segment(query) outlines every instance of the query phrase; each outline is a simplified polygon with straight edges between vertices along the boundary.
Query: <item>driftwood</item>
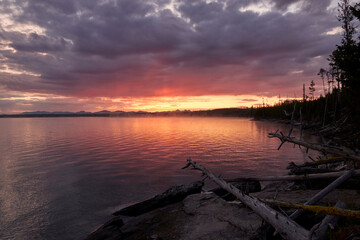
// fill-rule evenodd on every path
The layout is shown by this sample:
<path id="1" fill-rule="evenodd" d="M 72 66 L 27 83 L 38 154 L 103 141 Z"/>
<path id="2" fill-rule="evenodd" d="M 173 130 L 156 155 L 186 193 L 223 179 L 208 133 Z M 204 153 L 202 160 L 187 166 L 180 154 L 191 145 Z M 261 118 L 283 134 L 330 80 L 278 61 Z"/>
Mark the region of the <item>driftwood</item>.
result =
<path id="1" fill-rule="evenodd" d="M 325 167 L 327 168 L 318 168 L 319 165 L 334 163 L 344 162 L 345 161 L 343 157 L 339 157 L 335 158 L 329 159 L 324 159 L 312 162 L 307 162 L 303 164 L 298 165 L 293 162 L 290 162 L 287 167 L 287 169 L 290 169 L 289 175 L 296 175 L 309 174 L 324 173 L 333 172 L 337 172 L 341 169 L 336 169 Z M 345 168 L 345 166 L 342 167 Z"/>
<path id="2" fill-rule="evenodd" d="M 360 155 L 357 155 L 357 153 L 351 150 L 336 148 L 318 144 L 314 144 L 299 140 L 295 139 L 296 138 L 289 137 L 279 133 L 275 132 L 276 133 L 269 133 L 269 138 L 275 137 L 280 139 L 281 143 L 281 145 L 286 142 L 294 143 L 294 144 L 306 147 L 307 149 L 311 149 L 319 151 L 325 153 L 333 154 L 335 155 L 344 157 L 350 159 L 360 161 Z"/>
<path id="3" fill-rule="evenodd" d="M 326 239 L 326 233 L 330 225 L 333 229 L 336 226 L 339 219 L 339 216 L 335 216 L 327 215 L 321 222 L 321 223 L 316 225 L 312 228 L 310 232 L 312 233 L 311 238 L 313 240 L 317 240 Z M 335 206 L 336 207 L 340 209 L 344 209 L 346 208 L 346 204 L 340 201 L 338 201 Z"/>
<path id="4" fill-rule="evenodd" d="M 337 207 L 330 207 L 314 205 L 308 206 L 310 205 L 296 204 L 291 203 L 272 200 L 264 200 L 264 202 L 270 205 L 275 206 L 287 208 L 294 208 L 313 212 L 318 214 L 321 213 L 328 215 L 339 216 L 347 217 L 358 218 L 360 219 L 360 211 L 349 210 L 345 209 L 341 209 Z"/>
<path id="5" fill-rule="evenodd" d="M 142 214 L 167 205 L 178 202 L 184 199 L 186 196 L 197 193 L 200 193 L 204 183 L 202 181 L 198 181 L 192 183 L 180 185 L 176 185 L 170 188 L 163 193 L 155 196 L 155 197 L 122 209 L 112 214 L 114 215 L 133 216 L 137 216 Z"/>
<path id="6" fill-rule="evenodd" d="M 294 175 L 274 176 L 254 177 L 243 178 L 225 179 L 225 181 L 230 182 L 237 182 L 254 180 L 261 181 L 298 181 L 302 180 L 319 179 L 327 179 L 336 178 L 342 176 L 347 171 L 341 171 L 341 172 L 321 173 L 317 174 L 301 175 Z M 360 170 L 354 170 L 354 175 L 356 176 L 360 176 Z"/>
<path id="7" fill-rule="evenodd" d="M 322 190 L 319 192 L 304 204 L 306 206 L 315 204 L 329 193 L 338 186 L 347 180 L 352 176 L 353 176 L 355 172 L 354 170 L 350 170 L 344 173 L 338 178 Z M 303 210 L 299 209 L 297 210 L 289 216 L 292 220 L 294 220 L 298 218 L 303 212 Z M 275 231 L 274 235 L 278 234 Z"/>
<path id="8" fill-rule="evenodd" d="M 302 164 L 295 164 L 294 162 L 290 162 L 288 167 L 287 168 L 287 169 L 291 169 L 294 165 L 298 167 L 304 167 L 317 166 L 326 164 L 330 164 L 343 162 L 346 160 L 342 157 L 332 157 L 325 159 L 321 159 L 311 162 L 306 162 Z"/>
<path id="9" fill-rule="evenodd" d="M 278 231 L 281 236 L 286 239 L 291 239 L 295 240 L 300 239 L 309 239 L 309 232 L 305 229 L 296 223 L 292 220 L 286 217 L 280 213 L 271 208 L 267 205 L 256 198 L 250 196 L 245 194 L 235 187 L 216 176 L 206 169 L 190 159 L 186 160 L 196 169 L 200 170 L 207 176 L 224 189 L 236 196 L 240 200 L 266 221 L 274 227 L 276 231 Z"/>
<path id="10" fill-rule="evenodd" d="M 291 114 L 291 115 L 290 128 L 287 136 L 290 138 L 291 136 L 292 130 L 293 132 L 294 122 L 294 115 L 296 108 L 296 103 L 294 103 L 294 108 Z M 278 148 L 277 150 L 281 150 L 280 149 L 285 142 L 286 141 L 281 141 L 281 143 Z M 287 110 L 284 110 L 286 116 L 289 116 L 290 114 L 285 111 Z M 302 128 L 302 122 L 300 125 L 300 128 Z M 281 133 L 280 131 L 281 135 L 282 137 L 283 135 L 282 131 Z M 276 132 L 277 134 L 277 131 Z"/>
<path id="11" fill-rule="evenodd" d="M 345 124 L 348 118 L 348 116 L 345 116 L 338 120 L 334 119 L 336 121 L 332 124 L 327 125 L 329 126 L 323 126 L 323 128 L 317 133 L 322 134 L 328 134 L 329 132 L 333 134 L 340 131 L 341 130 L 341 126 Z"/>
<path id="12" fill-rule="evenodd" d="M 325 173 L 334 172 L 338 172 L 337 170 L 325 168 L 321 168 L 307 167 L 300 167 L 294 166 L 291 170 L 289 174 L 292 175 L 299 175 L 310 174 Z"/>
<path id="13" fill-rule="evenodd" d="M 352 176 L 353 176 L 355 172 L 354 170 L 350 170 L 346 172 L 345 173 L 330 184 L 325 188 L 319 192 L 317 194 L 304 204 L 305 205 L 313 205 L 324 197 L 334 189 L 341 184 L 347 180 Z M 292 214 L 290 216 L 291 219 L 295 219 L 302 214 L 302 211 L 301 210 L 297 210 Z"/>
<path id="14" fill-rule="evenodd" d="M 261 185 L 259 181 L 247 181 L 245 182 L 237 182 L 233 184 L 233 185 L 241 191 L 246 193 L 250 193 L 257 192 L 261 191 Z M 222 188 L 215 188 L 210 191 L 216 194 L 216 195 L 221 197 L 222 198 L 227 201 L 232 201 L 236 199 L 236 197 L 227 191 Z"/>

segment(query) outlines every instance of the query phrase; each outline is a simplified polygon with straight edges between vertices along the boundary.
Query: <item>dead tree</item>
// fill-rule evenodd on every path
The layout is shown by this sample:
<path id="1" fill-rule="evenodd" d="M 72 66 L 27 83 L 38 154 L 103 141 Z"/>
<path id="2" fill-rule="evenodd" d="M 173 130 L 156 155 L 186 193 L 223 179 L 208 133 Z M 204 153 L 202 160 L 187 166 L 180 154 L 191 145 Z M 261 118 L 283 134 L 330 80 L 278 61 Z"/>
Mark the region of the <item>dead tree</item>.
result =
<path id="1" fill-rule="evenodd" d="M 323 213 L 327 215 L 338 216 L 349 217 L 356 218 L 360 219 L 360 211 L 351 210 L 345 209 L 341 209 L 337 207 L 332 207 L 313 205 L 294 204 L 294 203 L 283 202 L 274 200 L 263 200 L 268 204 L 274 206 L 282 207 L 287 208 L 294 208 L 313 212 L 319 214 L 319 213 Z"/>
<path id="2" fill-rule="evenodd" d="M 189 158 L 187 167 L 191 165 L 195 168 L 203 172 L 203 174 L 207 176 L 224 189 L 235 196 L 267 222 L 272 225 L 275 229 L 282 237 L 286 239 L 300 240 L 308 240 L 310 235 L 308 231 L 289 218 L 276 211 L 258 199 L 245 194 L 231 184 L 226 182 L 209 171 Z"/>
<path id="3" fill-rule="evenodd" d="M 340 171 L 340 172 L 320 173 L 316 174 L 296 175 L 273 176 L 254 177 L 240 178 L 229 179 L 225 179 L 225 181 L 230 182 L 254 181 L 297 181 L 301 180 L 322 179 L 327 179 L 336 178 L 341 176 L 345 173 L 347 172 L 343 171 Z M 354 176 L 360 176 L 360 170 L 355 170 Z"/>
<path id="4" fill-rule="evenodd" d="M 310 231 L 312 234 L 312 240 L 319 239 L 326 239 L 326 233 L 330 225 L 333 229 L 335 225 L 336 226 L 339 219 L 339 216 L 335 216 L 327 215 L 321 222 L 321 223 L 315 225 Z M 334 207 L 336 207 L 340 209 L 342 209 L 346 208 L 346 204 L 340 201 L 338 201 Z"/>
<path id="5" fill-rule="evenodd" d="M 275 133 L 269 133 L 268 137 L 272 138 L 275 137 L 279 139 L 280 139 L 281 143 L 279 147 L 280 147 L 286 142 L 293 143 L 300 146 L 306 147 L 307 149 L 311 149 L 319 151 L 323 153 L 332 154 L 346 158 L 354 160 L 360 161 L 360 155 L 357 155 L 357 153 L 351 150 L 346 149 L 342 148 L 337 148 L 331 147 L 324 145 L 309 143 L 305 141 L 299 140 L 295 138 L 287 136 L 286 136 L 280 132 L 280 135 L 277 130 Z"/>

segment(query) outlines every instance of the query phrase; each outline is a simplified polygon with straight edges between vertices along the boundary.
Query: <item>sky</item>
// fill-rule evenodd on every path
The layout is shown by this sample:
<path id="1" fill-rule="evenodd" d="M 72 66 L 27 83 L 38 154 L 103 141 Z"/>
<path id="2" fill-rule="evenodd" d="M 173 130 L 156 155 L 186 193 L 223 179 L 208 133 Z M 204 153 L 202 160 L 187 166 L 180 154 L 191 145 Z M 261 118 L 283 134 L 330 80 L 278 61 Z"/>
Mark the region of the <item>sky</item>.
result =
<path id="1" fill-rule="evenodd" d="M 15 113 L 27 111 L 99 111 L 103 110 L 144 111 L 192 110 L 252 106 L 263 102 L 271 104 L 287 98 L 302 97 L 303 82 L 308 86 L 314 79 L 317 96 L 323 91 L 321 79 L 317 75 L 319 69 L 328 67 L 327 59 L 341 39 L 341 24 L 337 20 L 337 1 L 326 0 L 120 0 L 0 0 L 0 113 Z"/>

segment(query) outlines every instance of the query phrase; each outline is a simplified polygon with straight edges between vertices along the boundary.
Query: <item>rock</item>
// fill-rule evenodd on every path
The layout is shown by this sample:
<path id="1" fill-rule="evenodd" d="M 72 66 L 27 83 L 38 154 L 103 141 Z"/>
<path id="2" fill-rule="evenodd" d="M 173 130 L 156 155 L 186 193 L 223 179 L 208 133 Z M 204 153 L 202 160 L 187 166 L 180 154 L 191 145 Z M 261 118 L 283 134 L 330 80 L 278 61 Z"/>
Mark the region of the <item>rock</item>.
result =
<path id="1" fill-rule="evenodd" d="M 199 194 L 190 195 L 181 202 L 170 205 L 139 216 L 132 219 L 125 223 L 121 229 L 124 240 L 137 239 L 151 239 L 155 236 L 159 239 L 181 239 L 185 240 L 196 239 L 212 240 L 233 239 L 248 239 L 253 235 L 255 231 L 261 224 L 261 219 L 249 209 L 238 205 L 229 203 L 220 198 L 213 193 Z"/>
<path id="2" fill-rule="evenodd" d="M 182 200 L 189 195 L 201 192 L 202 187 L 205 183 L 198 181 L 193 183 L 178 185 L 176 185 L 170 188 L 163 193 L 155 196 L 155 197 L 122 209 L 112 214 L 114 215 L 133 216 L 137 216 L 153 210 L 174 203 L 178 202 Z"/>
<path id="3" fill-rule="evenodd" d="M 158 208 L 154 210 L 135 217 L 123 217 L 123 222 L 119 216 L 114 218 L 105 224 L 87 238 L 89 240 L 95 240 L 99 239 L 106 240 L 118 239 L 125 240 L 151 240 L 180 239 L 184 240 L 197 239 L 203 240 L 242 239 L 249 239 L 255 235 L 257 229 L 261 226 L 262 220 L 251 210 L 238 203 L 227 202 L 213 193 L 209 192 L 207 193 L 190 195 L 181 201 Z M 261 192 L 252 193 L 251 195 L 262 199 L 271 199 L 275 198 L 280 201 L 296 203 L 304 203 L 319 191 L 313 190 L 289 190 L 289 183 L 279 183 L 268 184 Z M 355 207 L 360 207 L 360 199 L 356 190 L 349 190 L 335 189 L 320 201 L 319 204 L 328 205 L 332 205 L 339 199 L 345 202 L 349 202 Z M 310 228 L 313 224 L 316 216 L 305 214 L 302 216 L 310 219 L 298 220 L 302 222 L 311 222 Z M 272 235 L 271 231 L 261 228 L 261 235 L 257 235 L 261 239 L 268 233 Z M 174 189 L 166 191 L 173 192 Z"/>
<path id="4" fill-rule="evenodd" d="M 122 236 L 123 235 L 120 229 L 124 224 L 121 218 L 119 217 L 115 217 L 101 226 L 101 227 L 87 237 L 86 240 L 98 240 L 102 239 L 111 240 L 119 240 L 123 239 Z"/>
<path id="5" fill-rule="evenodd" d="M 135 217 L 127 217 L 127 221 L 124 220 L 124 225 L 119 221 L 120 217 L 116 217 L 105 224 L 87 238 L 87 240 L 110 240 L 114 239 L 129 240 L 149 240 L 153 239 L 158 240 L 177 239 L 188 240 L 197 239 L 202 240 L 249 239 L 254 234 L 256 229 L 261 225 L 262 220 L 252 211 L 242 205 L 227 202 L 217 196 L 213 193 L 207 193 L 203 194 L 194 194 L 187 197 L 181 202 L 178 202 Z"/>
<path id="6" fill-rule="evenodd" d="M 189 196 L 183 201 L 184 205 L 184 211 L 189 215 L 194 216 L 194 224 L 188 224 L 187 229 L 199 233 L 199 237 L 207 233 L 214 236 L 219 235 L 211 239 L 239 239 L 240 236 L 245 238 L 253 234 L 255 229 L 257 229 L 261 224 L 262 220 L 250 209 L 238 204 L 229 203 L 218 197 L 212 193 L 208 193 L 206 194 L 198 194 Z M 229 236 L 224 230 L 229 229 Z"/>

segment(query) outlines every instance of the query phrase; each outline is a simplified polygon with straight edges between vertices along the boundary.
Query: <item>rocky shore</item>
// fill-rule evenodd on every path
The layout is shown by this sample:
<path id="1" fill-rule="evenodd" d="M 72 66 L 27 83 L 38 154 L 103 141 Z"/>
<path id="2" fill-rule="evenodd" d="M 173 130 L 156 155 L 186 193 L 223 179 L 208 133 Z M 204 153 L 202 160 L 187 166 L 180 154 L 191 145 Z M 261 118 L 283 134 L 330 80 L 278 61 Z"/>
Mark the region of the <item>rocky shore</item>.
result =
<path id="1" fill-rule="evenodd" d="M 259 233 L 261 235 L 263 221 L 258 215 L 239 201 L 233 201 L 234 197 L 229 199 L 229 194 L 220 193 L 223 197 L 216 194 L 218 190 L 207 192 L 201 192 L 202 182 L 197 182 L 188 184 L 175 186 L 149 200 L 139 203 L 117 212 L 115 217 L 100 227 L 86 238 L 89 240 L 102 239 L 159 239 L 259 239 Z M 249 193 L 250 195 L 260 199 L 275 199 L 282 201 L 296 203 L 304 203 L 320 190 L 308 189 L 304 189 L 301 185 L 290 182 L 278 182 L 267 185 L 261 189 L 251 189 L 256 192 Z M 325 205 L 333 205 L 339 200 L 343 201 L 354 208 L 360 208 L 359 189 L 335 189 L 320 201 L 318 204 Z M 324 215 L 306 214 L 300 221 L 307 222 L 306 218 L 310 218 L 312 222 L 321 219 Z M 156 207 L 149 210 L 143 207 L 149 203 Z M 200 186 L 197 194 L 194 190 L 194 186 Z M 175 193 L 174 189 L 180 190 L 180 194 Z M 241 185 L 240 189 L 244 190 L 245 185 Z M 185 193 L 184 189 L 192 189 Z M 130 217 L 124 215 L 138 215 Z M 225 201 L 226 198 L 232 201 Z"/>

